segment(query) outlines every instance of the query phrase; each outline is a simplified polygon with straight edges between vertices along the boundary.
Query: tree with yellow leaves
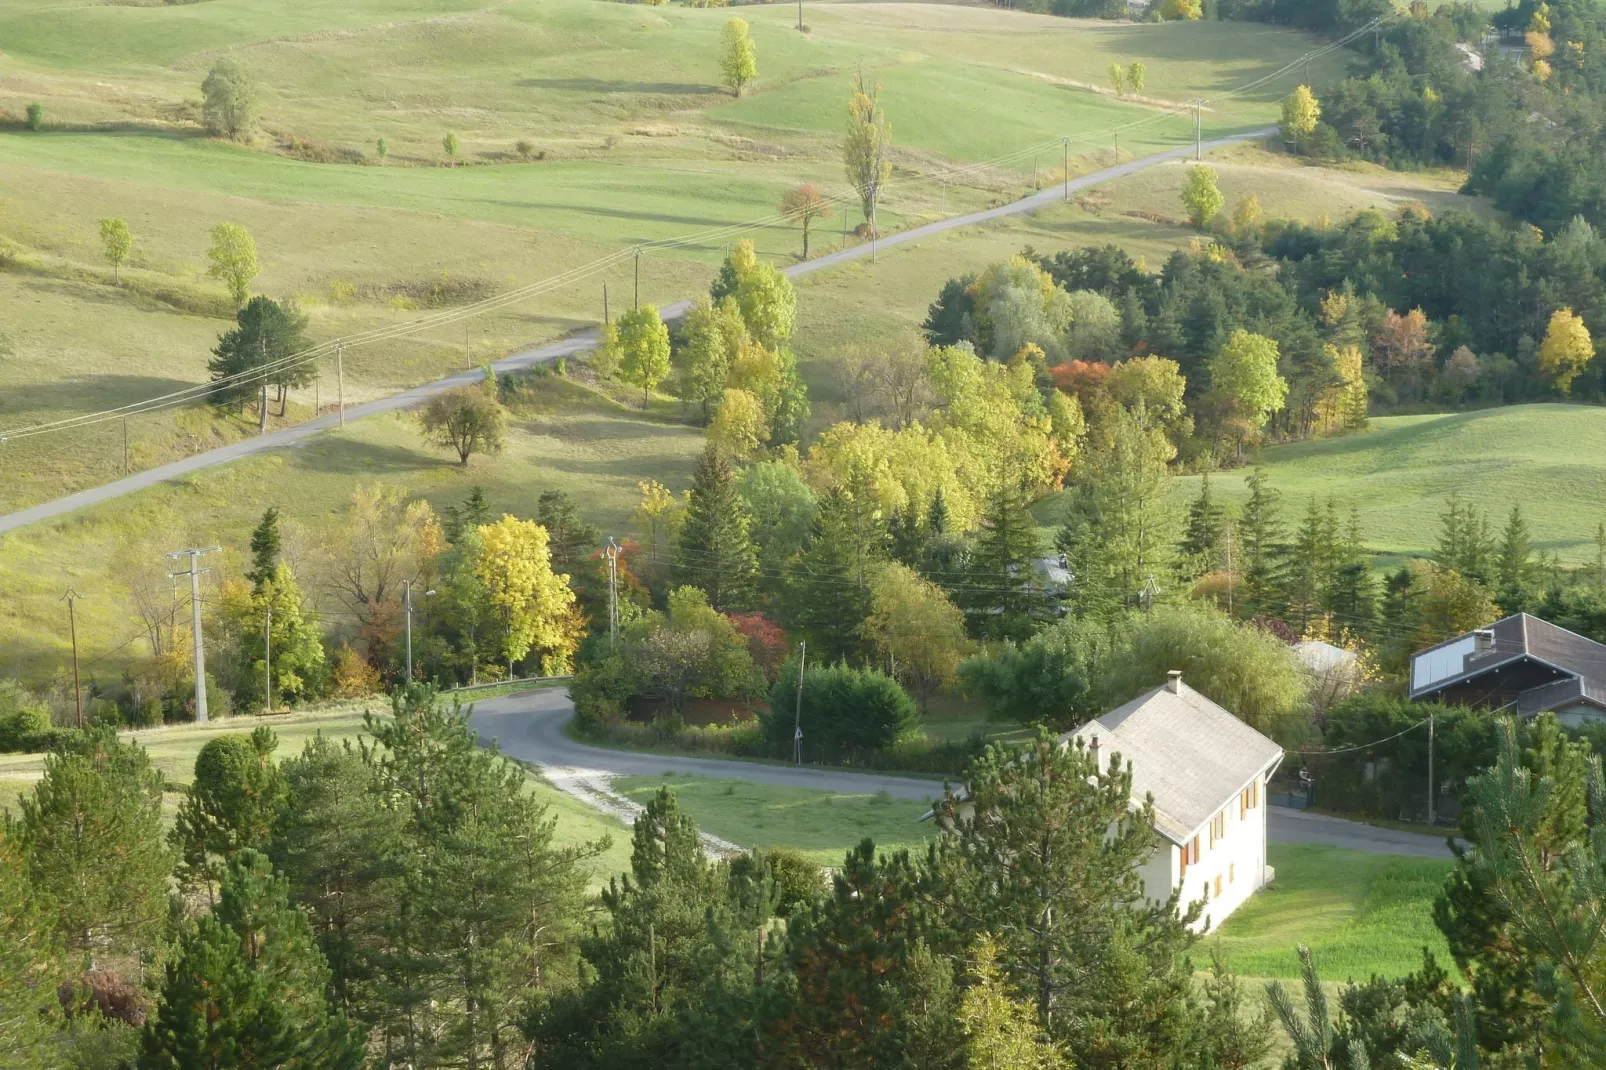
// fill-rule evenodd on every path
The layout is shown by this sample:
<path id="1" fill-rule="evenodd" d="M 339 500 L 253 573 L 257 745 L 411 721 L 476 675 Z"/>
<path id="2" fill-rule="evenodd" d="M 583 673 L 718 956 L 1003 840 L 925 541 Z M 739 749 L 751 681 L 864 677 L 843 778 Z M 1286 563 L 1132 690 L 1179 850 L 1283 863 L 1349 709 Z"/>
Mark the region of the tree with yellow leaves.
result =
<path id="1" fill-rule="evenodd" d="M 549 676 L 568 671 L 584 625 L 575 611 L 575 595 L 568 585 L 568 576 L 552 572 L 548 531 L 539 524 L 506 515 L 500 520 L 477 528 L 481 540 L 473 572 L 484 586 L 490 603 L 501 611 L 505 628 L 502 651 L 510 667 L 533 651 L 539 656 L 540 672 Z"/>
<path id="2" fill-rule="evenodd" d="M 678 535 L 685 512 L 685 502 L 677 497 L 666 487 L 654 479 L 638 483 L 643 496 L 631 515 L 632 529 L 638 536 L 646 555 L 645 569 L 639 570 L 650 583 L 666 567 Z"/>
<path id="3" fill-rule="evenodd" d="M 1181 195 L 1182 202 L 1194 226 L 1201 229 L 1208 225 L 1219 212 L 1224 202 L 1224 197 L 1217 184 L 1218 175 L 1214 168 L 1202 163 L 1189 166 Z"/>
<path id="4" fill-rule="evenodd" d="M 1282 131 L 1285 140 L 1303 150 L 1308 145 L 1322 114 L 1320 104 L 1307 85 L 1299 85 L 1282 104 Z"/>
<path id="5" fill-rule="evenodd" d="M 1199 20 L 1202 16 L 1202 7 L 1201 0 L 1162 0 L 1160 7 L 1161 18 L 1166 21 L 1189 20 Z"/>
<path id="6" fill-rule="evenodd" d="M 971 645 L 966 635 L 964 615 L 943 590 L 903 564 L 889 562 L 871 583 L 870 613 L 861 627 L 864 636 L 888 662 L 891 674 L 908 682 L 924 713 L 928 710 L 930 693 L 955 681 L 960 662 L 970 653 Z"/>
<path id="7" fill-rule="evenodd" d="M 1580 317 L 1576 316 L 1570 308 L 1562 308 L 1553 313 L 1538 353 L 1539 364 L 1542 371 L 1554 378 L 1558 390 L 1565 396 L 1570 394 L 1571 383 L 1584 369 L 1594 357 L 1594 348 L 1590 332 Z"/>
<path id="8" fill-rule="evenodd" d="M 708 430 L 708 440 L 716 445 L 728 458 L 745 461 L 753 457 L 770 436 L 763 403 L 749 390 L 727 388 L 714 418 Z"/>

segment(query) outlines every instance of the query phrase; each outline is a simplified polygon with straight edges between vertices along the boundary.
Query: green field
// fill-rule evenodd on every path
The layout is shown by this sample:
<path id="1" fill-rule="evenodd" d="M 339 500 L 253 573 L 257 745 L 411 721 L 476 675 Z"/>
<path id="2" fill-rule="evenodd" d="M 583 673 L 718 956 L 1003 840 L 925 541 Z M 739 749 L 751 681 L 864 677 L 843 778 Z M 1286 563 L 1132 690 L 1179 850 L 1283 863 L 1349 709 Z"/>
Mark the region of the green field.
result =
<path id="1" fill-rule="evenodd" d="M 1277 880 L 1236 911 L 1210 939 L 1238 975 L 1260 978 L 1298 978 L 1300 970 L 1296 947 L 1308 945 L 1324 982 L 1364 981 L 1374 973 L 1389 977 L 1403 976 L 1422 965 L 1422 947 L 1431 950 L 1442 967 L 1454 969 L 1447 945 L 1432 920 L 1431 908 L 1453 863 L 1446 861 L 1369 854 L 1326 846 L 1270 844 L 1267 858 L 1277 871 Z"/>
<path id="2" fill-rule="evenodd" d="M 300 301 L 318 340 L 397 323 L 434 308 L 550 277 L 631 245 L 773 215 L 782 190 L 807 179 L 843 196 L 839 127 L 851 72 L 861 62 L 880 83 L 894 126 L 896 172 L 883 197 L 883 227 L 1013 199 L 1061 167 L 1058 145 L 941 185 L 923 176 L 1068 136 L 1078 172 L 1114 154 L 1105 131 L 1136 121 L 1123 154 L 1186 141 L 1191 123 L 1168 114 L 1174 102 L 1208 94 L 1207 134 L 1270 122 L 1287 85 L 1275 82 L 1239 100 L 1223 92 L 1273 71 L 1312 46 L 1314 39 L 1268 28 L 1213 25 L 1123 26 L 940 4 L 814 4 L 801 35 L 788 5 L 743 7 L 759 49 L 761 80 L 739 101 L 717 86 L 716 41 L 731 12 L 586 0 L 368 0 L 131 6 L 51 0 L 18 0 L 0 21 L 0 303 L 0 431 L 153 397 L 203 380 L 208 350 L 231 310 L 204 270 L 208 229 L 222 220 L 244 223 L 258 238 L 261 292 Z M 620 304 L 633 281 L 627 264 L 508 310 L 347 354 L 347 398 L 360 400 L 538 342 L 599 318 L 605 281 Z M 9 509 L 122 474 L 124 424 L 114 421 L 82 432 L 11 441 L 0 454 L 0 508 Z M 260 82 L 262 124 L 247 146 L 198 136 L 198 87 L 213 59 L 228 54 Z M 146 467 L 250 432 L 247 422 L 166 411 L 128 421 L 130 467 Z M 641 298 L 668 302 L 704 287 L 729 234 L 644 258 Z M 117 287 L 99 258 L 98 219 L 123 216 L 135 232 L 135 254 Z M 1144 96 L 1118 99 L 1104 86 L 1109 62 L 1143 61 L 1151 72 Z M 794 228 L 771 225 L 752 234 L 764 256 L 790 260 L 799 245 Z M 301 419 L 334 394 L 326 382 L 294 397 L 286 419 Z M 443 167 L 442 137 L 449 129 L 461 141 L 463 166 Z M 45 106 L 45 130 L 21 131 L 20 114 L 34 100 Z M 1336 78 L 1343 62 L 1328 56 L 1312 67 L 1315 82 Z M 834 242 L 851 210 L 826 226 L 817 248 Z"/>
<path id="3" fill-rule="evenodd" d="M 1261 464 L 1273 487 L 1283 495 L 1285 520 L 1295 522 L 1311 496 L 1335 499 L 1343 515 L 1356 506 L 1368 548 L 1379 553 L 1418 555 L 1430 552 L 1438 537 L 1439 519 L 1449 495 L 1456 492 L 1486 512 L 1497 529 L 1514 505 L 1520 505 L 1533 533 L 1535 549 L 1558 554 L 1564 563 L 1594 562 L 1596 529 L 1606 515 L 1606 410 L 1596 407 L 1557 404 L 1535 404 L 1448 414 L 1375 418 L 1368 433 L 1265 449 Z M 1246 500 L 1245 470 L 1212 478 L 1229 500 Z M 1178 501 L 1197 494 L 1197 479 L 1179 479 Z"/>

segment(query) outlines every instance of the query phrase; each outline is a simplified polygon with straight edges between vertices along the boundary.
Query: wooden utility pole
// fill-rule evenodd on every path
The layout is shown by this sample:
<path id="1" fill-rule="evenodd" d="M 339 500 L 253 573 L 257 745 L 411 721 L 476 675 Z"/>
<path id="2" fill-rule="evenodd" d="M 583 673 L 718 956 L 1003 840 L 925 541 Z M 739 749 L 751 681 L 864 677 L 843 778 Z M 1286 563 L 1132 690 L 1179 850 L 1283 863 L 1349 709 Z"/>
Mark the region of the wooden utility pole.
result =
<path id="1" fill-rule="evenodd" d="M 68 603 L 72 654 L 75 704 L 76 712 L 76 727 L 82 729 L 84 725 L 82 694 L 80 681 L 78 647 L 76 637 L 75 604 L 78 595 L 70 586 L 62 598 Z"/>
<path id="2" fill-rule="evenodd" d="M 633 310 L 639 310 L 639 283 L 641 252 L 639 248 L 635 249 L 634 264 L 634 287 Z"/>
<path id="3" fill-rule="evenodd" d="M 1070 139 L 1066 138 L 1062 140 L 1063 158 L 1064 189 L 1063 198 L 1067 203 L 1070 199 L 1070 183 L 1069 162 L 1068 145 Z"/>
<path id="4" fill-rule="evenodd" d="M 804 671 L 806 660 L 806 641 L 800 641 L 799 654 L 799 669 L 795 713 L 794 745 L 795 759 L 795 764 L 801 765 L 801 747 L 803 736 L 800 723 L 801 715 L 801 703 L 804 680 Z"/>
<path id="5" fill-rule="evenodd" d="M 268 376 L 265 349 L 265 337 L 261 333 L 261 328 L 259 324 L 259 356 L 262 364 L 259 415 L 259 435 L 265 433 L 266 428 L 268 405 Z"/>
<path id="6" fill-rule="evenodd" d="M 604 324 L 611 322 L 609 303 L 608 283 L 604 280 L 603 287 L 604 315 L 603 320 Z"/>
<path id="7" fill-rule="evenodd" d="M 798 21 L 797 28 L 799 32 L 804 32 L 803 13 L 802 0 L 798 0 Z"/>
<path id="8" fill-rule="evenodd" d="M 122 421 L 123 447 L 123 459 L 125 474 L 131 472 L 130 461 L 128 417 L 126 415 Z"/>
<path id="9" fill-rule="evenodd" d="M 343 381 L 343 343 L 337 342 L 336 348 L 337 366 L 337 384 L 339 411 L 339 425 L 343 427 L 345 423 Z"/>
<path id="10" fill-rule="evenodd" d="M 264 713 L 272 714 L 271 665 L 271 634 L 272 612 L 271 605 L 266 607 L 265 632 L 265 656 L 264 660 L 265 678 L 265 698 Z"/>

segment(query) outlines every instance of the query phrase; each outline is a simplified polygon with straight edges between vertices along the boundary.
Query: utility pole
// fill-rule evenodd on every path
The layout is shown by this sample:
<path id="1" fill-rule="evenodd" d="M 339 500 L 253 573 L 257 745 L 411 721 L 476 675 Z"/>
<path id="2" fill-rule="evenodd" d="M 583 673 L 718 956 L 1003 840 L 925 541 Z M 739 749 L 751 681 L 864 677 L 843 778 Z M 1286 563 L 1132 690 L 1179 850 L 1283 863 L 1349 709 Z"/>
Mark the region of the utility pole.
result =
<path id="1" fill-rule="evenodd" d="M 260 393 L 259 435 L 265 433 L 267 418 L 268 390 L 268 376 L 265 349 L 265 337 L 259 330 L 259 354 L 262 365 L 262 377 Z"/>
<path id="2" fill-rule="evenodd" d="M 342 428 L 345 424 L 343 379 L 343 343 L 337 340 L 336 347 L 337 369 L 337 384 L 339 411 L 339 424 Z"/>
<path id="3" fill-rule="evenodd" d="M 1431 711 L 1428 721 L 1428 805 L 1427 809 L 1428 817 L 1428 824 L 1432 827 L 1436 822 L 1434 776 L 1434 752 L 1435 720 L 1434 715 Z"/>
<path id="4" fill-rule="evenodd" d="M 406 680 L 411 684 L 413 677 L 412 652 L 412 614 L 413 604 L 411 592 L 413 580 L 407 579 L 403 581 L 404 593 L 404 604 L 406 620 L 405 631 L 406 663 Z M 432 588 L 425 591 L 425 597 L 432 596 L 436 593 Z"/>
<path id="5" fill-rule="evenodd" d="M 1034 192 L 1041 189 L 1039 177 L 1039 161 L 1040 153 L 1034 153 L 1033 182 Z"/>
<path id="6" fill-rule="evenodd" d="M 1063 169 L 1064 187 L 1063 200 L 1067 202 L 1070 200 L 1070 181 L 1068 147 L 1069 141 L 1068 137 L 1062 139 L 1063 159 Z"/>
<path id="7" fill-rule="evenodd" d="M 634 263 L 634 287 L 633 310 L 639 310 L 639 283 L 641 252 L 639 247 L 635 250 Z"/>
<path id="8" fill-rule="evenodd" d="M 75 603 L 79 595 L 69 586 L 62 599 L 68 603 L 72 651 L 76 720 L 76 727 L 82 729 L 84 725 L 82 696 L 79 672 L 78 647 L 76 637 Z"/>
<path id="9" fill-rule="evenodd" d="M 465 369 L 472 368 L 472 346 L 471 337 L 472 327 L 471 322 L 465 322 Z"/>
<path id="10" fill-rule="evenodd" d="M 799 668 L 795 712 L 794 749 L 795 764 L 801 765 L 801 747 L 803 736 L 800 725 L 801 711 L 801 706 L 806 658 L 806 641 L 800 641 L 799 654 Z"/>
<path id="11" fill-rule="evenodd" d="M 803 13 L 802 0 L 798 0 L 798 23 L 797 28 L 799 32 L 804 32 Z"/>
<path id="12" fill-rule="evenodd" d="M 220 551 L 221 547 L 214 546 L 176 551 L 165 555 L 169 559 L 189 557 L 189 566 L 186 571 L 169 573 L 169 579 L 185 574 L 190 578 L 192 605 L 192 625 L 194 648 L 195 697 L 196 723 L 204 723 L 208 721 L 204 655 L 199 592 L 199 576 L 212 570 L 199 568 L 199 559 L 206 554 Z"/>
<path id="13" fill-rule="evenodd" d="M 604 324 L 611 323 L 611 318 L 609 304 L 608 284 L 604 280 L 603 285 L 604 319 L 603 320 Z"/>
<path id="14" fill-rule="evenodd" d="M 619 622 L 619 613 L 617 597 L 617 561 L 619 549 L 614 537 L 609 537 L 605 551 L 608 567 L 609 593 L 609 622 L 610 648 L 616 647 Z"/>
<path id="15" fill-rule="evenodd" d="M 1227 600 L 1228 616 L 1232 617 L 1233 609 L 1234 577 L 1233 571 L 1232 546 L 1233 527 L 1230 520 L 1226 527 Z"/>
<path id="16" fill-rule="evenodd" d="M 1202 116 L 1202 100 L 1194 100 L 1194 106 L 1196 153 L 1196 161 L 1201 160 L 1202 156 L 1201 122 Z"/>
<path id="17" fill-rule="evenodd" d="M 271 637 L 272 609 L 270 604 L 266 609 L 265 634 L 265 698 L 264 713 L 272 713 L 271 666 Z"/>
<path id="18" fill-rule="evenodd" d="M 123 447 L 123 458 L 125 474 L 128 474 L 131 470 L 130 464 L 129 433 L 128 418 L 126 415 L 122 421 Z"/>
<path id="19" fill-rule="evenodd" d="M 1118 131 L 1113 134 L 1114 142 L 1114 152 L 1115 162 L 1119 163 L 1120 159 L 1119 140 L 1119 134 Z"/>

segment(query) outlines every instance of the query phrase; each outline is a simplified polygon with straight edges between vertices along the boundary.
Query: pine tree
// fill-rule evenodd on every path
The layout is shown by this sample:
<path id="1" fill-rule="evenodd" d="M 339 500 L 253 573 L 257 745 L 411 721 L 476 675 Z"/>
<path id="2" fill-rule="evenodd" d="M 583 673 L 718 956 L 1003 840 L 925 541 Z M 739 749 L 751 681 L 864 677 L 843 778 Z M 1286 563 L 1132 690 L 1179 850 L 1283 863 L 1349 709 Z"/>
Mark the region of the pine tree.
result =
<path id="1" fill-rule="evenodd" d="M 1526 733 L 1523 741 L 1507 722 L 1501 729 L 1501 752 L 1496 768 L 1482 773 L 1467 785 L 1461 832 L 1469 847 L 1456 846 L 1457 863 L 1434 907 L 1435 921 L 1448 940 L 1452 955 L 1471 984 L 1481 1046 L 1492 1052 L 1513 1044 L 1520 1049 L 1551 1044 L 1546 1034 L 1557 1003 L 1537 973 L 1539 962 L 1557 962 L 1538 947 L 1530 920 L 1521 917 L 1527 907 L 1526 894 L 1511 894 L 1509 863 L 1525 854 L 1529 875 L 1514 877 L 1525 889 L 1553 891 L 1573 873 L 1567 855 L 1586 843 L 1589 812 L 1586 798 L 1592 775 L 1599 776 L 1586 743 L 1570 741 L 1553 714 L 1543 714 Z M 1525 805 L 1511 808 L 1512 796 L 1526 796 Z"/>
<path id="2" fill-rule="evenodd" d="M 1433 556 L 1434 563 L 1479 583 L 1488 583 L 1494 546 L 1487 518 L 1473 506 L 1463 503 L 1458 491 L 1452 491 L 1447 500 L 1445 511 L 1440 515 L 1441 531 L 1438 545 Z"/>
<path id="3" fill-rule="evenodd" d="M 810 642 L 810 662 L 824 664 L 861 655 L 864 649 L 860 626 L 871 612 L 871 582 L 877 565 L 886 559 L 886 532 L 869 505 L 838 487 L 821 496 L 805 547 L 788 572 L 785 597 L 787 626 Z"/>
<path id="4" fill-rule="evenodd" d="M 370 1021 L 380 1016 L 381 1004 L 375 988 L 391 945 L 388 930 L 402 917 L 401 836 L 405 815 L 376 792 L 376 769 L 350 741 L 338 745 L 321 734 L 308 742 L 302 753 L 282 763 L 286 799 L 269 852 L 276 869 L 288 878 L 292 900 L 308 914 L 315 937 L 331 971 L 329 989 L 334 1006 L 349 1014 L 361 1013 Z"/>
<path id="5" fill-rule="evenodd" d="M 503 759 L 494 747 L 481 747 L 462 706 L 447 709 L 431 689 L 414 685 L 395 696 L 391 719 L 366 718 L 365 727 L 379 745 L 371 754 L 375 790 L 406 816 L 394 856 L 400 875 L 399 911 L 386 925 L 389 941 L 375 995 L 382 1009 L 377 1028 L 395 1061 L 424 1065 L 469 1065 L 504 1057 L 519 1036 L 517 1020 L 528 1001 L 543 997 L 563 956 L 551 952 L 573 940 L 583 907 L 584 863 L 603 849 L 601 844 L 561 846 L 554 842 L 555 819 L 529 790 L 525 770 Z"/>
<path id="6" fill-rule="evenodd" d="M 959 601 L 965 610 L 972 633 L 979 637 L 1025 639 L 1050 617 L 1048 600 L 1039 573 L 1039 562 L 1045 551 L 1023 490 L 1005 483 L 993 492 L 972 552 L 966 590 Z"/>
<path id="7" fill-rule="evenodd" d="M 1313 497 L 1308 503 L 1307 511 L 1288 549 L 1284 580 L 1288 620 L 1303 634 L 1313 616 L 1319 613 L 1335 583 L 1336 523 L 1331 504 L 1325 513 Z"/>
<path id="8" fill-rule="evenodd" d="M 287 783 L 273 757 L 278 741 L 271 729 L 259 725 L 250 735 L 232 734 L 215 737 L 202 746 L 195 762 L 193 779 L 168 840 L 180 857 L 179 876 L 182 885 L 210 890 L 213 883 L 220 881 L 233 858 L 246 849 L 266 850 L 288 795 Z"/>
<path id="9" fill-rule="evenodd" d="M 1211 495 L 1209 471 L 1201 475 L 1200 493 L 1189 506 L 1183 537 L 1178 545 L 1178 571 L 1184 580 L 1193 580 L 1218 567 L 1226 526 L 1226 508 Z"/>
<path id="10" fill-rule="evenodd" d="M 751 607 L 757 570 L 757 556 L 749 535 L 750 518 L 730 465 L 712 445 L 705 450 L 695 471 L 686 516 L 681 530 L 675 584 L 690 585 L 706 591 L 710 605 L 724 613 Z"/>
<path id="11" fill-rule="evenodd" d="M 285 880 L 275 876 L 265 856 L 247 849 L 238 856 L 227 870 L 216 912 L 191 924 L 179 939 L 176 956 L 168 963 L 159 1005 L 144 1027 L 138 1064 L 141 1070 L 223 1070 L 249 1066 L 293 1067 L 297 1070 L 356 1070 L 363 1065 L 364 1037 L 343 1018 L 329 1010 L 324 996 L 329 972 L 304 915 L 289 904 Z"/>
<path id="12" fill-rule="evenodd" d="M 259 593 L 265 581 L 272 577 L 281 549 L 281 539 L 279 527 L 279 509 L 272 505 L 265 511 L 259 524 L 253 531 L 250 542 L 252 566 L 245 576 Z"/>
<path id="13" fill-rule="evenodd" d="M 1040 1030 L 1068 1047 L 1072 1065 L 1157 1065 L 1186 1041 L 1193 1025 L 1192 983 L 1182 955 L 1196 938 L 1188 927 L 1199 918 L 1198 904 L 1179 911 L 1175 891 L 1165 903 L 1148 901 L 1139 871 L 1155 845 L 1149 805 L 1131 809 L 1131 770 L 1113 756 L 1105 769 L 1082 742 L 1068 747 L 1041 728 L 1028 748 L 992 746 L 970 768 L 962 796 L 950 787 L 935 808 L 940 831 L 934 896 L 950 911 L 949 921 L 967 942 L 989 932 L 999 940 L 999 963 L 1032 1004 Z"/>
<path id="14" fill-rule="evenodd" d="M 158 943 L 168 906 L 168 878 L 173 863 L 162 832 L 163 777 L 140 745 L 119 740 L 112 725 L 97 725 L 66 738 L 44 762 L 44 771 L 31 796 L 21 799 L 21 819 L 7 825 L 6 836 L 14 836 L 30 888 L 68 950 L 93 957 L 103 954 L 132 957 Z"/>
<path id="15" fill-rule="evenodd" d="M 1243 582 L 1240 589 L 1243 607 L 1246 612 L 1280 616 L 1285 608 L 1278 597 L 1283 585 L 1282 569 L 1285 533 L 1278 517 L 1278 494 L 1270 486 L 1264 473 L 1257 467 L 1246 479 L 1250 497 L 1242 512 L 1238 528 L 1241 540 Z"/>
<path id="16" fill-rule="evenodd" d="M 963 1046 L 950 958 L 962 950 L 927 911 L 928 877 L 905 851 L 877 856 L 873 843 L 866 839 L 848 853 L 832 882 L 832 892 L 787 926 L 785 959 L 794 987 L 791 997 L 765 1025 L 765 1051 L 774 1052 L 779 1065 L 854 1067 L 946 1067 Z"/>

